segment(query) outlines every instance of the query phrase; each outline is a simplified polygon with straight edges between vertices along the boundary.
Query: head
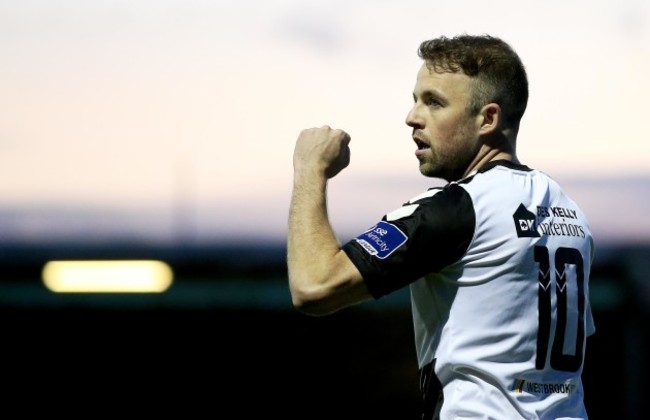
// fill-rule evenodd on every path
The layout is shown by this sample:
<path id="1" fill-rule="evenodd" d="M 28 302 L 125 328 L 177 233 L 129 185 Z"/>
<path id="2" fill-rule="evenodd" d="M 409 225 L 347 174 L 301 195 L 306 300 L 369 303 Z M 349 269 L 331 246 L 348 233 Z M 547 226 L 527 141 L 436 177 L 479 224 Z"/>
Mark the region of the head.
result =
<path id="1" fill-rule="evenodd" d="M 452 181 L 463 177 L 482 154 L 490 150 L 510 149 L 514 155 L 514 144 L 520 121 L 525 111 L 528 97 L 528 86 L 526 72 L 520 58 L 508 44 L 498 38 L 487 35 L 482 36 L 463 35 L 452 38 L 442 37 L 422 42 L 417 53 L 423 62 L 418 74 L 413 96 L 414 104 L 406 119 L 406 124 L 413 128 L 413 137 L 419 147 L 416 154 L 420 161 L 420 170 L 424 175 L 443 178 Z"/>

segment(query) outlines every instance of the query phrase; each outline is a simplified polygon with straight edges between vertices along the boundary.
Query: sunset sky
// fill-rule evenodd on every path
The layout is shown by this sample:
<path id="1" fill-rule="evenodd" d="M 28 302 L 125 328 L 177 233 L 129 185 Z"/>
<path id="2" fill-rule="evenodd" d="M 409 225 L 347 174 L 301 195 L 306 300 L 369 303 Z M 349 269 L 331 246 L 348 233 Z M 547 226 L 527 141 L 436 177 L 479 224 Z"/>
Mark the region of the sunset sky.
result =
<path id="1" fill-rule="evenodd" d="M 420 176 L 409 129 L 404 123 L 420 61 L 416 53 L 420 41 L 441 35 L 488 33 L 505 39 L 518 51 L 529 73 L 530 101 L 518 138 L 518 154 L 523 163 L 543 170 L 565 184 L 590 217 L 595 231 L 607 237 L 650 240 L 647 210 L 650 204 L 650 82 L 650 7 L 648 1 L 499 1 L 487 4 L 474 1 L 370 0 L 349 1 L 121 0 L 0 0 L 0 235 L 32 239 L 84 234 L 133 236 L 158 240 L 281 237 L 285 229 L 291 184 L 293 143 L 302 128 L 328 124 L 351 133 L 352 164 L 330 184 L 330 206 L 334 225 L 343 236 L 363 230 L 388 211 L 439 181 Z"/>

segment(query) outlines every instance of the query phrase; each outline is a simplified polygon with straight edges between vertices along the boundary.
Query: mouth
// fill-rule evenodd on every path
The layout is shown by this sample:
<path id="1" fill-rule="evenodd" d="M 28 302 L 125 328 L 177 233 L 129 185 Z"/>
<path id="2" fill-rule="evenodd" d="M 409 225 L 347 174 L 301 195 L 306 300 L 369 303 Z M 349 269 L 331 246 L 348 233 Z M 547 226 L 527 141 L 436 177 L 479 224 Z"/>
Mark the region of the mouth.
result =
<path id="1" fill-rule="evenodd" d="M 413 139 L 417 147 L 417 150 L 420 151 L 425 150 L 430 148 L 430 145 L 417 137 L 414 136 Z"/>
<path id="2" fill-rule="evenodd" d="M 419 140 L 415 139 L 415 142 L 418 150 L 424 150 L 429 148 L 430 146 L 427 144 Z"/>

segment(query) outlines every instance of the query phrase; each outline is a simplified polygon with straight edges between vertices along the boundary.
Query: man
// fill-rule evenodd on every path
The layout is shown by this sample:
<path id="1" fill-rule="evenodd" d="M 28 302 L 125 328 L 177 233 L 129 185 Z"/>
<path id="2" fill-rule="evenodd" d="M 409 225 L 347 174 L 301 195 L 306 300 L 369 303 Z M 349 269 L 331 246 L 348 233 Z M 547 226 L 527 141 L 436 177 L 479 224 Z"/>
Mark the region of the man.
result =
<path id="1" fill-rule="evenodd" d="M 294 307 L 310 315 L 323 316 L 370 299 L 377 299 L 403 287 L 410 286 L 416 347 L 424 402 L 422 419 L 488 418 L 493 419 L 587 419 L 581 380 L 587 337 L 595 332 L 589 300 L 588 284 L 594 249 L 590 228 L 583 212 L 550 177 L 517 161 L 515 139 L 528 101 L 528 85 L 525 67 L 510 46 L 497 37 L 463 35 L 452 38 L 442 37 L 421 43 L 418 53 L 423 60 L 413 92 L 414 103 L 405 121 L 411 127 L 421 174 L 449 181 L 444 187 L 429 189 L 386 215 L 366 231 L 341 247 L 327 218 L 326 183 L 349 164 L 349 134 L 326 126 L 301 131 L 294 150 L 294 181 L 289 216 L 287 252 L 289 283 Z"/>

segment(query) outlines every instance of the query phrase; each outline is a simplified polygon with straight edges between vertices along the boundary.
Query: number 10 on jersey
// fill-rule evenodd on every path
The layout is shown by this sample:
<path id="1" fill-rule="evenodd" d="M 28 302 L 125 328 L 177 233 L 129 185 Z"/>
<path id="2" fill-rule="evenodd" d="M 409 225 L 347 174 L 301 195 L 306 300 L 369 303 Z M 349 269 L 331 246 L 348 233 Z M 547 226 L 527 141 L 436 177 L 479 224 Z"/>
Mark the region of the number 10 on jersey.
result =
<path id="1" fill-rule="evenodd" d="M 539 327 L 537 341 L 536 370 L 544 369 L 550 346 L 550 367 L 556 370 L 574 372 L 578 371 L 582 365 L 583 359 L 583 349 L 585 330 L 585 279 L 583 259 L 579 251 L 573 248 L 558 248 L 555 253 L 553 270 L 551 270 L 551 262 L 548 248 L 538 244 L 534 249 L 534 260 L 539 265 L 538 276 L 538 315 Z M 577 291 L 577 307 L 577 325 L 575 318 L 569 316 L 571 298 L 569 294 L 570 289 Z M 555 275 L 556 305 L 555 315 L 556 319 L 554 335 L 551 332 L 553 315 L 552 298 L 552 271 Z M 564 354 L 565 340 L 575 340 L 574 347 L 574 354 Z M 569 282 L 575 282 L 575 288 L 569 288 Z M 576 270 L 569 270 L 572 265 Z"/>

